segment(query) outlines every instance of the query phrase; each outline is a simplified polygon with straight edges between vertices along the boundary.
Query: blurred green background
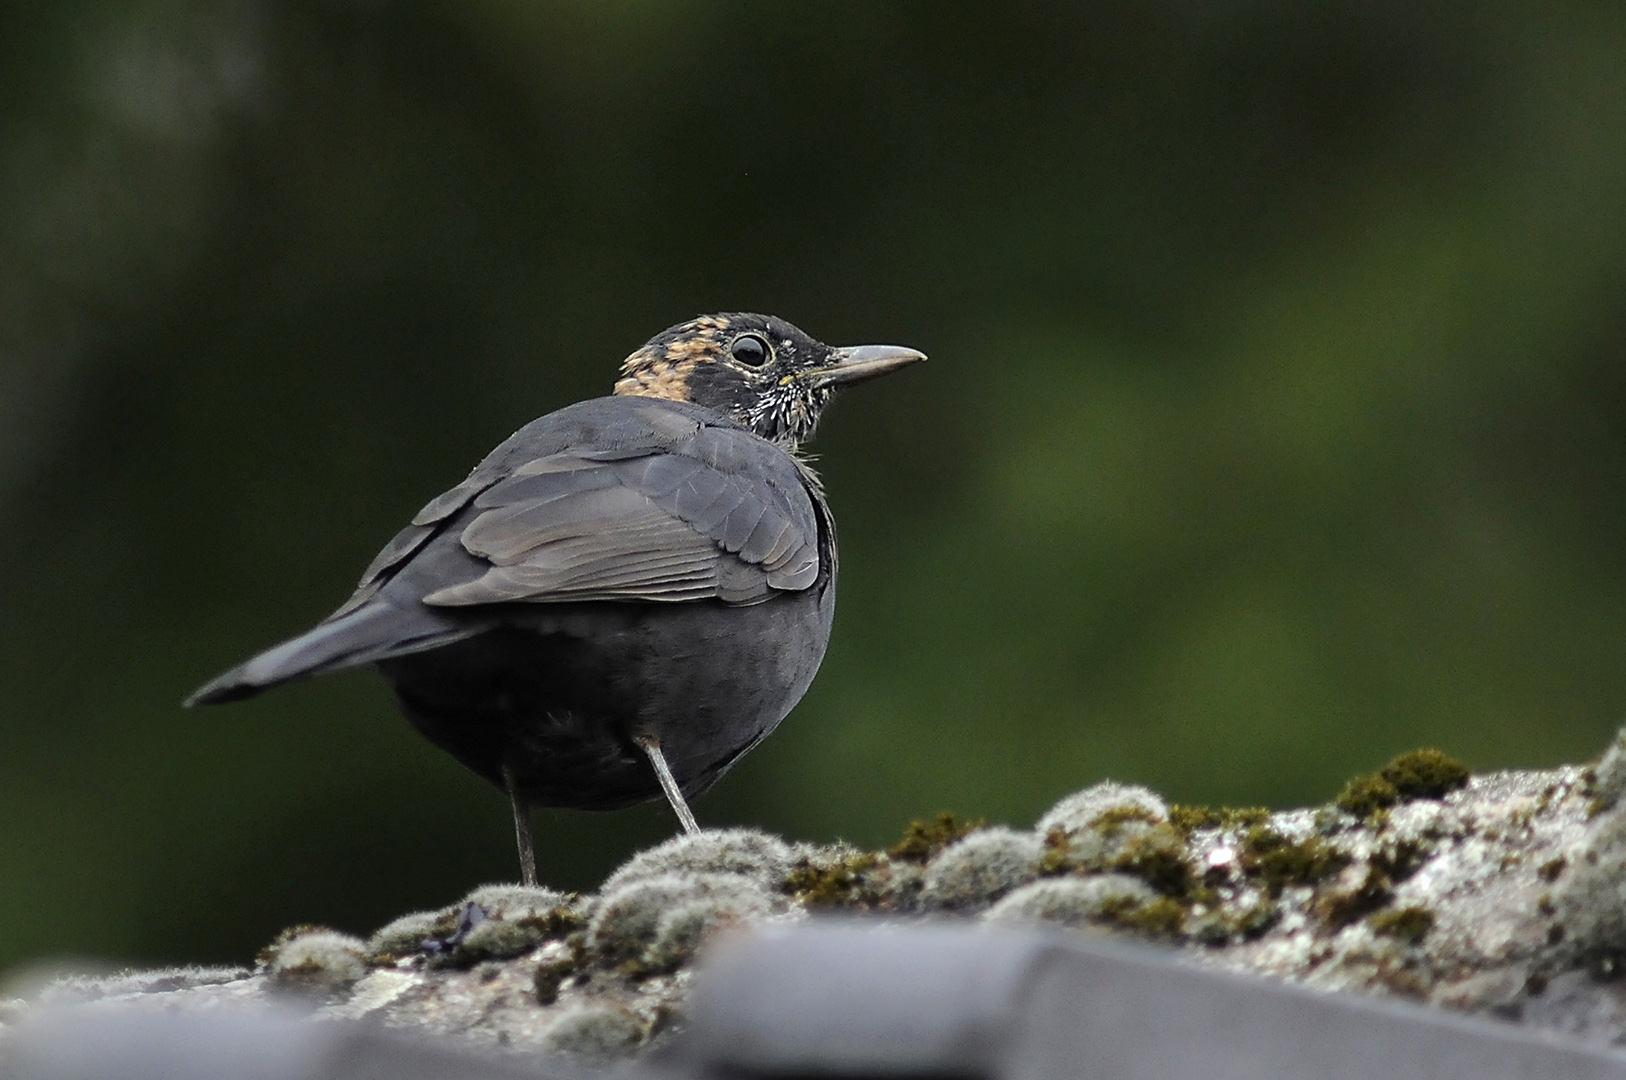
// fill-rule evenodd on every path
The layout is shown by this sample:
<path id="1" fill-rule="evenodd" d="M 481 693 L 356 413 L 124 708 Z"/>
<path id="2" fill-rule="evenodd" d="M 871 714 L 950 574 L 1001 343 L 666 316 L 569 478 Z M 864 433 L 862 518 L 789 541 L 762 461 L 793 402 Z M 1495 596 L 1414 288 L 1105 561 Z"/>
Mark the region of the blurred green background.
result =
<path id="1" fill-rule="evenodd" d="M 816 446 L 842 531 L 843 581 L 835 637 L 818 683 L 784 727 L 697 805 L 702 820 L 875 845 L 939 808 L 1024 825 L 1060 796 L 1105 776 L 1148 783 L 1180 801 L 1291 804 L 1327 799 L 1343 778 L 1417 745 L 1438 745 L 1483 769 L 1590 757 L 1626 713 L 1626 13 L 1618 3 L 1163 0 L 989 4 L 279 0 L 8 4 L 0 20 L 0 965 L 64 954 L 140 961 L 242 961 L 285 924 L 317 920 L 357 932 L 516 872 L 504 798 L 412 734 L 370 671 L 303 684 L 227 710 L 181 711 L 195 684 L 328 612 L 402 521 L 524 420 L 608 389 L 620 358 L 665 326 L 705 310 L 773 311 L 830 343 L 897 342 L 927 350 L 932 361 L 839 400 Z M 674 828 L 664 808 L 537 815 L 544 878 L 575 888 Z"/>

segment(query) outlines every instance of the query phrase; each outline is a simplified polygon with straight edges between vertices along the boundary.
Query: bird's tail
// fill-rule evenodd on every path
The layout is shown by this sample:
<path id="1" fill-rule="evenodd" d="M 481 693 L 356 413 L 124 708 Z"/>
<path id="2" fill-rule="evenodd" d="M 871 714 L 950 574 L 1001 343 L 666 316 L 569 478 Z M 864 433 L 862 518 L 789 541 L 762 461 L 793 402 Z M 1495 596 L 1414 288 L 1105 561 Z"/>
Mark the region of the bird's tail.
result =
<path id="1" fill-rule="evenodd" d="M 376 600 L 348 613 L 324 622 L 305 633 L 273 647 L 206 683 L 184 701 L 186 707 L 245 699 L 277 685 L 375 661 L 421 651 L 467 638 L 487 629 L 485 625 L 461 620 L 455 621 L 424 607 L 412 613 L 383 600 Z"/>

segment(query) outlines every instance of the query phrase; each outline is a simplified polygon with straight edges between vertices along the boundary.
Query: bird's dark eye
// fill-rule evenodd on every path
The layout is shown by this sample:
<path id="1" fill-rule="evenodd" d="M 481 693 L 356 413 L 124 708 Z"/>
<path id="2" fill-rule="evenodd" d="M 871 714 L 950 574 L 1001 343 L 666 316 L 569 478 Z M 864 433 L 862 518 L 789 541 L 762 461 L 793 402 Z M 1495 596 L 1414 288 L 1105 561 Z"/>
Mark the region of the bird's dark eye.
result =
<path id="1" fill-rule="evenodd" d="M 747 365 L 755 367 L 761 365 L 767 361 L 769 355 L 768 346 L 762 338 L 754 335 L 746 335 L 735 340 L 730 348 L 733 358 Z"/>

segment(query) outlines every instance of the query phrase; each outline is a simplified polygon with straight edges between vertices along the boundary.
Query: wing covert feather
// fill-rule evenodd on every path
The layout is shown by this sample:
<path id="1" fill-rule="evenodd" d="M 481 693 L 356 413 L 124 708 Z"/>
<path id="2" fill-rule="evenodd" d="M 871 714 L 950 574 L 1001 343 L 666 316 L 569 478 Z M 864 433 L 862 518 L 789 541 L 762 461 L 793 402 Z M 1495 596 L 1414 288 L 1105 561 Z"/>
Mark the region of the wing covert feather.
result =
<path id="1" fill-rule="evenodd" d="M 414 517 L 375 557 L 363 572 L 352 595 L 327 618 L 329 622 L 357 609 L 379 592 L 392 572 L 414 555 L 435 535 L 444 521 L 460 510 L 498 478 L 489 468 L 477 467 L 462 483 L 430 500 Z"/>
<path id="2" fill-rule="evenodd" d="M 435 606 L 595 600 L 681 601 L 716 598 L 731 604 L 756 604 L 778 592 L 804 590 L 815 583 L 820 572 L 818 514 L 795 462 L 763 456 L 760 440 L 741 430 L 701 425 L 667 446 L 605 452 L 574 449 L 513 463 L 507 475 L 463 496 L 464 522 L 456 537 L 464 549 L 488 565 L 477 578 L 433 591 L 423 601 Z"/>

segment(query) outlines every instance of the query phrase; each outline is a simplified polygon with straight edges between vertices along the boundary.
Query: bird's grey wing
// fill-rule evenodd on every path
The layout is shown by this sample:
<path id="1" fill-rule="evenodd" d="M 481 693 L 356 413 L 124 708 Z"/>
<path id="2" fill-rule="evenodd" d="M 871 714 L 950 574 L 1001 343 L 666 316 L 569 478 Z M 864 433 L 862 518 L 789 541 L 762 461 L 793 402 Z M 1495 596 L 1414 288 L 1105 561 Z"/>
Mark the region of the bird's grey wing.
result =
<path id="1" fill-rule="evenodd" d="M 472 635 L 484 628 L 478 622 L 455 619 L 419 604 L 398 605 L 378 596 L 393 574 L 424 547 L 443 526 L 481 491 L 497 482 L 502 473 L 484 463 L 463 483 L 430 501 L 371 562 L 351 598 L 314 628 L 265 651 L 210 681 L 185 701 L 189 705 L 228 701 L 251 696 L 270 686 L 376 660 L 443 645 Z"/>
<path id="2" fill-rule="evenodd" d="M 510 602 L 560 602 L 594 600 L 684 601 L 714 598 L 733 604 L 755 604 L 779 592 L 809 588 L 819 576 L 818 517 L 796 466 L 788 457 L 742 430 L 701 426 L 686 438 L 648 451 L 568 452 L 542 456 L 514 467 L 508 476 L 478 493 L 471 503 L 474 514 L 457 535 L 462 549 L 486 567 L 478 577 L 437 589 L 423 598 L 426 604 L 448 607 Z"/>
<path id="3" fill-rule="evenodd" d="M 376 595 L 388 580 L 392 572 L 423 547 L 445 521 L 464 507 L 478 494 L 498 481 L 501 474 L 483 464 L 461 483 L 430 500 L 396 536 L 382 548 L 362 574 L 352 595 L 324 621 L 332 621 L 357 610 Z"/>

